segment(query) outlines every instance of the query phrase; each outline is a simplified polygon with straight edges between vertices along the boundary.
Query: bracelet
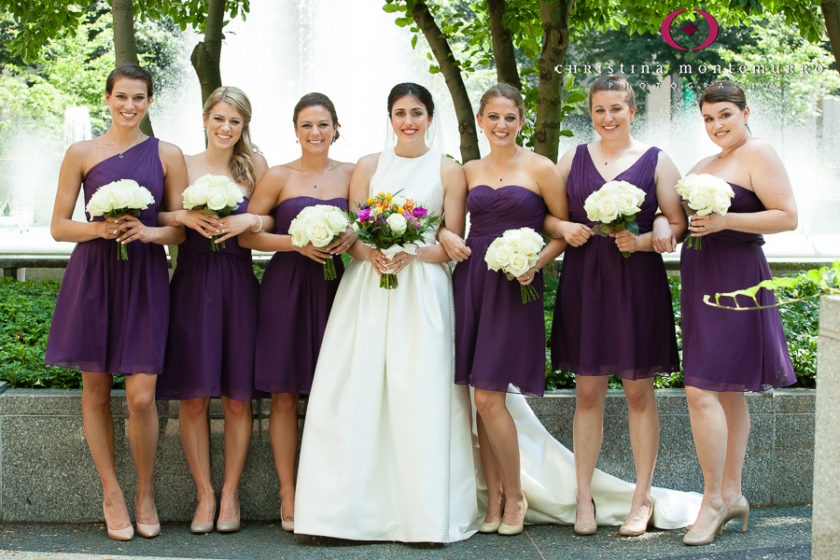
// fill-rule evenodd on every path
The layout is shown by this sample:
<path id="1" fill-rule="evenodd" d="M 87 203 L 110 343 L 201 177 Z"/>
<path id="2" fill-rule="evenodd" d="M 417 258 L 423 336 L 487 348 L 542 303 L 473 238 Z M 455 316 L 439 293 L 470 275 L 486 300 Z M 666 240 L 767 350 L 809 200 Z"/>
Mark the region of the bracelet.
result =
<path id="1" fill-rule="evenodd" d="M 261 231 L 263 227 L 263 221 L 261 215 L 256 215 L 256 216 L 258 220 L 259 224 L 256 230 L 253 229 L 249 230 L 253 233 L 257 233 Z"/>

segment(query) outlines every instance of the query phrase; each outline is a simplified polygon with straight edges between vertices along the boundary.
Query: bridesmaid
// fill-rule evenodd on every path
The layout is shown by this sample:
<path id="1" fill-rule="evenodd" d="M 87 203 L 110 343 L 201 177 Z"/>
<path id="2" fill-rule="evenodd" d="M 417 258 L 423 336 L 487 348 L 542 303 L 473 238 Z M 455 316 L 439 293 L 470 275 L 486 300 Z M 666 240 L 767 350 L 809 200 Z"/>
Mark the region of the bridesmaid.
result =
<path id="1" fill-rule="evenodd" d="M 310 244 L 300 248 L 292 245 L 288 229 L 291 222 L 304 207 L 320 204 L 333 205 L 346 211 L 350 179 L 354 165 L 329 159 L 329 147 L 339 136 L 339 122 L 333 102 L 323 93 L 310 93 L 303 96 L 294 107 L 293 122 L 301 153 L 299 159 L 270 168 L 258 185 L 248 210 L 255 214 L 274 214 L 274 230 L 243 236 L 243 244 L 254 249 L 274 252 L 261 283 L 255 369 L 255 387 L 272 394 L 272 403 L 269 431 L 276 468 L 280 482 L 281 526 L 286 531 L 294 531 L 294 469 L 298 435 L 297 407 L 299 395 L 309 393 L 326 321 L 343 271 L 341 256 L 335 258 L 336 279 L 327 281 L 323 276 L 323 263 L 349 248 L 355 238 L 349 232 L 330 246 L 320 249 Z"/>
<path id="2" fill-rule="evenodd" d="M 575 532 L 584 536 L 597 532 L 596 509 L 590 487 L 603 436 L 603 410 L 609 375 L 620 375 L 627 400 L 629 425 L 636 475 L 636 487 L 630 511 L 618 533 L 629 536 L 645 533 L 655 507 L 650 492 L 658 448 L 659 422 L 654 393 L 654 377 L 659 373 L 679 371 L 679 365 L 670 292 L 662 258 L 657 252 L 665 244 L 660 240 L 654 248 L 652 224 L 658 206 L 671 226 L 666 237 L 681 236 L 687 223 L 674 187 L 680 173 L 666 154 L 631 137 L 630 125 L 636 112 L 633 88 L 625 79 L 607 75 L 595 81 L 590 88 L 589 104 L 593 125 L 600 139 L 590 145 L 582 144 L 564 154 L 557 164 L 567 188 L 571 221 L 548 220 L 553 235 L 560 234 L 569 243 L 558 288 L 551 343 L 553 367 L 575 372 L 576 406 L 574 421 L 574 454 L 578 488 Z M 608 237 L 594 237 L 583 207 L 586 197 L 607 182 L 614 179 L 628 181 L 647 193 L 637 220 L 640 236 L 626 230 Z M 622 258 L 621 251 L 633 253 L 628 259 Z"/>
<path id="3" fill-rule="evenodd" d="M 78 243 L 69 261 L 55 307 L 45 358 L 47 364 L 82 370 L 82 416 L 84 433 L 104 491 L 103 509 L 109 538 L 129 541 L 135 533 L 115 471 L 114 429 L 110 405 L 113 375 L 125 375 L 126 398 L 129 412 L 128 434 L 137 476 L 134 505 L 138 535 L 154 538 L 161 530 L 154 502 L 152 477 L 158 437 L 158 419 L 154 396 L 156 380 L 163 368 L 169 306 L 167 261 L 163 245 L 180 243 L 184 235 L 180 227 L 158 226 L 158 212 L 180 208 L 179 195 L 187 181 L 183 155 L 177 147 L 141 133 L 139 126 L 153 98 L 152 74 L 133 63 L 119 65 L 107 78 L 105 97 L 113 122 L 103 136 L 71 145 L 62 164 L 51 226 L 53 239 Z M 82 185 L 86 203 L 97 188 L 119 179 L 132 179 L 152 193 L 155 203 L 137 216 L 103 219 L 99 217 L 80 222 L 71 218 Z M 119 244 L 126 246 L 128 261 L 117 261 Z"/>
<path id="4" fill-rule="evenodd" d="M 236 236 L 246 230 L 259 230 L 263 225 L 262 217 L 245 212 L 248 197 L 267 168 L 266 160 L 250 142 L 251 105 L 244 93 L 236 87 L 220 87 L 209 96 L 204 105 L 203 118 L 207 149 L 203 152 L 186 158 L 189 183 L 207 174 L 227 176 L 237 183 L 246 199 L 232 214 L 221 219 L 198 210 L 180 210 L 167 217 L 174 224 L 186 226 L 186 239 L 179 247 L 178 264 L 171 283 L 171 311 L 165 367 L 157 389 L 158 399 L 180 399 L 179 420 L 182 443 L 196 486 L 198 502 L 190 529 L 194 534 L 213 531 L 216 502 L 210 471 L 210 442 L 207 415 L 210 398 L 221 396 L 225 419 L 225 473 L 216 528 L 219 532 L 234 532 L 240 529 L 239 484 L 251 436 L 254 350 L 256 334 L 258 284 L 253 269 L 250 251 L 238 245 Z M 223 234 L 216 243 L 225 241 L 225 245 L 212 252 L 209 239 L 215 234 Z"/>
<path id="5" fill-rule="evenodd" d="M 702 304 L 702 295 L 730 291 L 754 285 L 772 276 L 761 247 L 764 234 L 794 230 L 797 225 L 797 208 L 785 168 L 773 148 L 763 140 L 753 138 L 747 125 L 750 112 L 743 90 L 736 83 L 721 81 L 712 84 L 702 93 L 699 103 L 707 134 L 722 151 L 698 162 L 689 172 L 711 174 L 727 180 L 736 192 L 727 215 L 692 216 L 688 233 L 703 239 L 701 250 L 688 249 L 684 244 L 681 252 L 683 356 L 685 386 L 694 441 L 704 478 L 703 502 L 697 519 L 682 541 L 687 545 L 709 544 L 728 520 L 739 517 L 746 531 L 750 505 L 742 494 L 741 479 L 751 421 L 743 392 L 790 385 L 796 382 L 777 308 L 737 313 Z M 762 289 L 757 295 L 760 306 L 772 305 L 776 300 L 771 292 Z"/>
<path id="6" fill-rule="evenodd" d="M 456 323 L 456 365 L 455 382 L 473 386 L 481 458 L 488 489 L 488 510 L 479 532 L 514 535 L 522 532 L 527 503 L 521 487 L 519 448 L 515 425 L 505 401 L 507 391 L 542 396 L 545 382 L 545 337 L 542 301 L 523 304 L 518 283 L 510 281 L 501 273 L 489 270 L 484 259 L 488 246 L 506 230 L 527 227 L 541 232 L 547 205 L 554 215 L 566 218 L 567 206 L 558 169 L 549 159 L 518 146 L 515 141 L 524 121 L 524 105 L 519 90 L 502 82 L 490 88 L 481 97 L 477 122 L 490 143 L 490 153 L 482 159 L 469 162 L 464 166 L 468 187 L 467 201 L 471 224 L 465 247 L 448 248 L 455 261 L 468 260 L 455 268 L 453 279 Z M 554 240 L 542 250 L 535 267 L 517 279 L 520 284 L 532 284 L 542 296 L 543 283 L 539 271 L 565 248 L 565 242 Z M 518 338 L 515 351 L 510 342 Z"/>

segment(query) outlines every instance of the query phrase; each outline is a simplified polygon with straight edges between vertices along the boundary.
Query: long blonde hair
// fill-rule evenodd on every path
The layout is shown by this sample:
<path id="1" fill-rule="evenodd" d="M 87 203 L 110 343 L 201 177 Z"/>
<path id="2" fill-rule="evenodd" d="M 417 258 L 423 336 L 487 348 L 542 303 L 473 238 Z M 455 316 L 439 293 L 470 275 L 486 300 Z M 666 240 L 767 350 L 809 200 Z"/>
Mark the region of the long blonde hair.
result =
<path id="1" fill-rule="evenodd" d="M 203 108 L 206 117 L 219 102 L 224 102 L 232 106 L 241 116 L 243 120 L 243 127 L 241 135 L 233 149 L 233 154 L 230 164 L 231 175 L 236 182 L 246 186 L 250 192 L 255 188 L 254 165 L 254 154 L 259 153 L 257 147 L 251 142 L 249 128 L 252 112 L 250 101 L 243 91 L 233 86 L 222 86 L 213 91 L 207 99 Z"/>

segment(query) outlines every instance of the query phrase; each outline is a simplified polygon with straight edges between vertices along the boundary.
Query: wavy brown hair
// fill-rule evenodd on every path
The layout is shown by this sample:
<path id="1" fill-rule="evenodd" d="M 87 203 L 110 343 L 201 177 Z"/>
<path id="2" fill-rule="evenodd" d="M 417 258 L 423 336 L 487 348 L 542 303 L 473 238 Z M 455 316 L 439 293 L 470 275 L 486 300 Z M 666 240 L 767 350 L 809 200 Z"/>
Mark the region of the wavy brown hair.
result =
<path id="1" fill-rule="evenodd" d="M 259 153 L 257 147 L 251 142 L 249 128 L 252 112 L 250 101 L 243 91 L 233 86 L 222 86 L 213 91 L 207 99 L 203 108 L 205 116 L 209 116 L 212 109 L 220 102 L 224 102 L 230 105 L 239 113 L 243 120 L 243 127 L 241 135 L 233 149 L 233 154 L 230 164 L 231 175 L 236 182 L 246 186 L 251 193 L 255 187 L 254 166 L 254 154 Z"/>

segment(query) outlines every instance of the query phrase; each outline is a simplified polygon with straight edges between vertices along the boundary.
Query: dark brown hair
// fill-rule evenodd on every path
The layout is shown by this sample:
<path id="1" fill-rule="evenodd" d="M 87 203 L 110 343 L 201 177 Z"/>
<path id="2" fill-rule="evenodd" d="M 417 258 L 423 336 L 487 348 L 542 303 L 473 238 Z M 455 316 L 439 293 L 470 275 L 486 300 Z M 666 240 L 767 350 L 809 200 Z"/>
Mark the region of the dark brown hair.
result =
<path id="1" fill-rule="evenodd" d="M 701 110 L 704 103 L 709 103 L 730 102 L 736 105 L 743 112 L 747 105 L 745 94 L 742 88 L 736 83 L 726 80 L 712 82 L 703 92 L 699 100 L 699 106 Z"/>
<path id="2" fill-rule="evenodd" d="M 295 106 L 293 112 L 293 123 L 297 127 L 297 121 L 300 111 L 308 107 L 317 106 L 321 106 L 327 109 L 336 128 L 335 134 L 332 140 L 332 142 L 338 139 L 340 135 L 338 130 L 341 126 L 338 120 L 337 113 L 334 105 L 330 98 L 324 94 L 317 92 L 310 92 L 301 97 Z"/>
<path id="3" fill-rule="evenodd" d="M 137 64 L 128 62 L 118 65 L 108 76 L 106 82 L 106 93 L 111 94 L 116 81 L 121 78 L 127 78 L 146 82 L 147 95 L 150 99 L 153 95 L 153 79 L 151 73 Z"/>
<path id="4" fill-rule="evenodd" d="M 418 99 L 425 107 L 429 117 L 433 117 L 434 113 L 434 103 L 430 92 L 424 86 L 411 82 L 396 84 L 391 90 L 388 97 L 388 113 L 390 116 L 393 105 L 396 101 L 405 96 L 412 96 Z"/>
<path id="5" fill-rule="evenodd" d="M 517 108 L 520 119 L 524 118 L 525 109 L 524 108 L 524 102 L 522 97 L 520 91 L 511 85 L 506 83 L 498 83 L 487 90 L 480 99 L 479 106 L 479 114 L 483 115 L 486 104 L 492 99 L 499 97 L 504 97 L 514 102 Z"/>
<path id="6" fill-rule="evenodd" d="M 625 78 L 613 75 L 608 75 L 597 79 L 590 87 L 589 96 L 589 108 L 592 109 L 592 98 L 595 93 L 602 91 L 618 91 L 624 93 L 625 101 L 630 108 L 636 108 L 635 94 L 632 86 Z"/>

